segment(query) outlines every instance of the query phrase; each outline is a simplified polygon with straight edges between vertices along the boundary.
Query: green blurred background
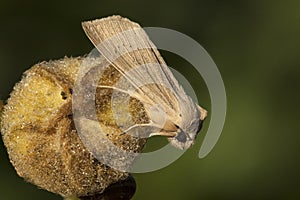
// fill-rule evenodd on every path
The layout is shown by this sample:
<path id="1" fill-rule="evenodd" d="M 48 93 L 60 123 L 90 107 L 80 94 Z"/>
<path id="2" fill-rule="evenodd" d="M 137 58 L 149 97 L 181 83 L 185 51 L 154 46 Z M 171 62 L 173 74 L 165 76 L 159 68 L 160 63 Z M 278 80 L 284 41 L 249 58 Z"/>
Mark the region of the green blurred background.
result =
<path id="1" fill-rule="evenodd" d="M 224 200 L 231 199 L 300 199 L 300 156 L 299 106 L 300 52 L 300 0 L 273 1 L 259 0 L 224 0 L 176 1 L 172 0 L 158 1 L 117 1 L 113 0 L 101 1 L 40 1 L 36 0 L 18 1 L 0 0 L 0 7 L 0 96 L 1 100 L 7 98 L 15 83 L 19 81 L 23 72 L 37 62 L 69 56 L 77 56 L 87 54 L 93 47 L 81 29 L 81 21 L 98 18 L 114 14 L 121 14 L 145 26 L 167 27 L 189 35 L 201 44 L 210 54 L 221 72 L 226 88 L 228 100 L 227 120 L 221 138 L 213 150 L 205 159 L 198 159 L 198 152 L 209 123 L 206 123 L 196 145 L 173 164 L 159 171 L 142 174 L 134 174 L 137 184 L 137 191 L 133 199 L 174 199 L 188 199 L 192 200 L 205 199 L 211 200 L 216 199 Z M 21 199 L 39 200 L 44 199 L 54 200 L 60 197 L 37 188 L 18 177 L 10 163 L 1 140 L 0 155 L 0 199 L 9 200 Z M 163 52 L 167 62 L 183 74 L 189 79 L 198 95 L 201 104 L 210 111 L 210 101 L 206 86 L 200 76 L 193 75 L 189 77 L 188 63 L 170 53 Z M 156 138 L 149 142 L 149 146 L 165 142 Z"/>

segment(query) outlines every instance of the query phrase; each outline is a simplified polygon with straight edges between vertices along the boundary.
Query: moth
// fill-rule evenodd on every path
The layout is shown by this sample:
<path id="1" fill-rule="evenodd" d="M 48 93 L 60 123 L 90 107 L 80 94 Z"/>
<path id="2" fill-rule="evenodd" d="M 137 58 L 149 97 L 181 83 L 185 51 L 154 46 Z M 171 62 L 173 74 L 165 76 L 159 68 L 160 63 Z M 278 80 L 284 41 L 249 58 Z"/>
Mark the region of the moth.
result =
<path id="1" fill-rule="evenodd" d="M 87 36 L 105 59 L 122 75 L 122 79 L 119 84 L 109 85 L 103 85 L 99 87 L 113 89 L 116 93 L 120 93 L 136 99 L 142 103 L 149 120 L 143 123 L 135 123 L 131 121 L 120 122 L 119 124 L 122 128 L 124 134 L 132 132 L 140 137 L 142 133 L 148 137 L 155 136 L 165 136 L 172 145 L 180 149 L 188 149 L 194 144 L 196 137 L 202 126 L 203 122 L 207 115 L 207 111 L 200 106 L 194 103 L 192 99 L 188 96 L 175 78 L 157 49 L 144 30 L 138 24 L 120 16 L 113 16 L 105 18 L 91 21 L 82 22 L 82 26 Z"/>

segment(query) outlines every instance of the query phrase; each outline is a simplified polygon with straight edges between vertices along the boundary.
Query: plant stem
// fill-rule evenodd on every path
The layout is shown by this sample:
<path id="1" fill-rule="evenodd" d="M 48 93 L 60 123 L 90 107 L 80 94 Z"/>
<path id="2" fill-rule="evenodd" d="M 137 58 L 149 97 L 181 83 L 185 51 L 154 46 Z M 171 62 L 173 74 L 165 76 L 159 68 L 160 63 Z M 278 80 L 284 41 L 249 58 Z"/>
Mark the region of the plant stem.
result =
<path id="1" fill-rule="evenodd" d="M 70 197 L 65 197 L 64 200 L 80 200 L 78 197 L 74 196 L 68 196 Z"/>

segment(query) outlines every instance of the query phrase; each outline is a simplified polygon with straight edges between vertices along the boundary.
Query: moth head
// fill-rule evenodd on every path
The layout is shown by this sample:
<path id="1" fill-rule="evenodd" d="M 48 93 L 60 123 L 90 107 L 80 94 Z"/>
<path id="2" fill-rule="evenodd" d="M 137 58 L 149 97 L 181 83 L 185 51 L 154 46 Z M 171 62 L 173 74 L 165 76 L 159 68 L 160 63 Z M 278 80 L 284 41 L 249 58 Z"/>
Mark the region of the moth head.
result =
<path id="1" fill-rule="evenodd" d="M 183 150 L 190 148 L 194 143 L 195 139 L 196 138 L 192 139 L 190 135 L 190 134 L 183 131 L 179 130 L 174 137 L 168 137 L 169 142 L 175 147 Z"/>
<path id="2" fill-rule="evenodd" d="M 187 123 L 183 123 L 181 127 L 177 125 L 176 124 L 177 130 L 178 131 L 174 132 L 174 136 L 168 137 L 169 142 L 174 146 L 180 149 L 187 149 L 191 147 L 195 142 L 197 134 L 198 134 L 202 127 L 203 122 L 207 115 L 207 111 L 197 105 L 197 111 L 198 113 L 197 118 L 195 118 L 191 120 Z"/>

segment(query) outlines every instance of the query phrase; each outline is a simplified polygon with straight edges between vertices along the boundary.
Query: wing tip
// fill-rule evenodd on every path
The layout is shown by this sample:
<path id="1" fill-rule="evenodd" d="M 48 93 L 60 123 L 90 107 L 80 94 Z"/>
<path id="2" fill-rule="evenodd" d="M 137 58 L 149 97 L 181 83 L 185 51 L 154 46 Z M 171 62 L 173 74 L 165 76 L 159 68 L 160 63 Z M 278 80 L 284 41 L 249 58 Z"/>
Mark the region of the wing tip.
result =
<path id="1" fill-rule="evenodd" d="M 85 21 L 84 20 L 81 24 L 83 28 L 84 28 L 88 27 L 92 25 L 99 25 L 106 24 L 106 22 L 116 22 L 129 23 L 137 27 L 141 27 L 140 26 L 138 23 L 134 22 L 127 18 L 120 15 L 113 15 L 111 16 L 105 17 L 103 18 L 91 20 Z"/>

